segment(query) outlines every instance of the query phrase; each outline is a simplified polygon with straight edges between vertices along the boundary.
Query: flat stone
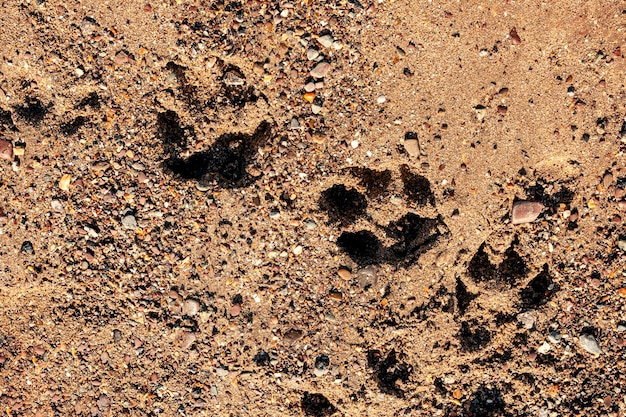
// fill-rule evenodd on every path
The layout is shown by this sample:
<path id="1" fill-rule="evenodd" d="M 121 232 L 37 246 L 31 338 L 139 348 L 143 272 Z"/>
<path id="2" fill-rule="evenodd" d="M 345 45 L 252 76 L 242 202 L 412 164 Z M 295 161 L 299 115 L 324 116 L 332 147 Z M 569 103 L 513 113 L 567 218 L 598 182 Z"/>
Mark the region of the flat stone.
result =
<path id="1" fill-rule="evenodd" d="M 513 204 L 512 213 L 512 224 L 516 225 L 518 224 L 529 223 L 535 221 L 545 206 L 541 202 L 527 201 L 518 201 Z"/>
<path id="2" fill-rule="evenodd" d="M 591 335 L 586 334 L 582 334 L 579 339 L 581 347 L 590 354 L 597 355 L 601 354 L 602 352 L 595 338 Z"/>
<path id="3" fill-rule="evenodd" d="M 419 156 L 420 151 L 419 150 L 419 144 L 417 139 L 405 139 L 404 144 L 405 149 L 407 152 L 411 157 L 415 157 Z"/>
<path id="4" fill-rule="evenodd" d="M 132 215 L 125 215 L 122 220 L 122 224 L 126 229 L 133 230 L 137 229 L 138 226 L 135 217 Z"/>
<path id="5" fill-rule="evenodd" d="M 338 276 L 342 279 L 347 281 L 348 279 L 349 281 L 352 277 L 352 275 L 351 271 L 346 268 L 339 268 L 337 271 Z"/>
<path id="6" fill-rule="evenodd" d="M 315 78 L 323 78 L 327 75 L 330 70 L 330 65 L 327 61 L 323 61 L 319 63 L 310 71 L 310 75 Z"/>
<path id="7" fill-rule="evenodd" d="M 326 48 L 328 48 L 332 46 L 334 41 L 334 39 L 331 35 L 327 34 L 318 38 L 318 42 L 323 46 Z"/>
<path id="8" fill-rule="evenodd" d="M 317 114 L 321 113 L 322 109 L 322 106 L 314 102 L 313 104 L 312 102 L 311 110 L 313 114 Z"/>
<path id="9" fill-rule="evenodd" d="M 235 69 L 231 69 L 224 74 L 223 80 L 226 85 L 231 86 L 240 86 L 245 84 L 245 78 L 242 73 Z"/>

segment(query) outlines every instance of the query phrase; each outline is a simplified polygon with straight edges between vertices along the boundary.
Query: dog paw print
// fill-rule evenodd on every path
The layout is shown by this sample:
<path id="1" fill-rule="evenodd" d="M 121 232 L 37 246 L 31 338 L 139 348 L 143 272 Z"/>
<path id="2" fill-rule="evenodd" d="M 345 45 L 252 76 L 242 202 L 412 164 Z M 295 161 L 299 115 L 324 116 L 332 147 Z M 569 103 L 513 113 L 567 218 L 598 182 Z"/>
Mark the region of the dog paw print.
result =
<path id="1" fill-rule="evenodd" d="M 406 165 L 401 165 L 397 173 L 387 170 L 380 171 L 368 168 L 356 167 L 349 168 L 347 172 L 354 181 L 352 186 L 339 183 L 333 185 L 322 192 L 319 201 L 319 207 L 327 213 L 329 224 L 340 227 L 341 232 L 336 241 L 338 248 L 346 254 L 359 266 L 386 264 L 401 266 L 409 266 L 415 263 L 424 252 L 428 250 L 450 232 L 440 215 L 436 214 L 434 193 L 427 178 L 414 172 Z M 398 218 L 385 221 L 385 215 L 376 211 L 383 210 L 385 214 L 387 202 L 393 199 L 398 200 L 399 195 L 410 210 Z"/>

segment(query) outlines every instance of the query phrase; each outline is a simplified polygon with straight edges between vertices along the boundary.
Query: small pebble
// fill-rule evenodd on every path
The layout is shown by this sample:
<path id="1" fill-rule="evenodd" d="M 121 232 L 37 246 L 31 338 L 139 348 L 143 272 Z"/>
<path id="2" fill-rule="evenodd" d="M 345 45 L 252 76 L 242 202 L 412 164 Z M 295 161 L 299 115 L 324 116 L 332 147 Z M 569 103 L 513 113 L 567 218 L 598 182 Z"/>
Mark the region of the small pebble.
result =
<path id="1" fill-rule="evenodd" d="M 313 102 L 311 108 L 313 114 L 317 114 L 321 113 L 322 107 L 321 105 L 315 102 Z"/>
<path id="2" fill-rule="evenodd" d="M 199 311 L 201 306 L 200 305 L 200 304 L 197 300 L 193 299 L 186 299 L 184 303 L 183 302 L 183 306 L 182 310 L 184 315 L 192 316 L 196 315 Z"/>
<path id="3" fill-rule="evenodd" d="M 318 42 L 324 47 L 326 48 L 330 48 L 333 45 L 334 39 L 331 35 L 327 34 L 318 38 Z"/>
<path id="4" fill-rule="evenodd" d="M 369 266 L 359 270 L 357 273 L 358 282 L 360 287 L 364 289 L 368 289 L 376 285 L 377 281 L 377 268 L 374 266 Z"/>
<path id="5" fill-rule="evenodd" d="M 275 220 L 280 218 L 280 211 L 277 209 L 272 209 L 270 212 L 270 218 Z"/>
<path id="6" fill-rule="evenodd" d="M 337 271 L 337 273 L 341 279 L 346 280 L 346 281 L 351 279 L 352 277 L 352 275 L 351 271 L 346 268 L 339 268 Z"/>
<path id="7" fill-rule="evenodd" d="M 419 156 L 419 144 L 417 139 L 405 139 L 404 144 L 405 149 L 407 152 L 411 157 L 415 157 Z"/>
<path id="8" fill-rule="evenodd" d="M 240 86 L 245 84 L 245 79 L 243 75 L 239 71 L 235 69 L 231 69 L 225 73 L 223 78 L 224 84 L 228 85 L 229 86 Z"/>
<path id="9" fill-rule="evenodd" d="M 13 160 L 13 148 L 11 143 L 4 139 L 0 139 L 0 159 L 9 160 L 9 161 Z"/>
<path id="10" fill-rule="evenodd" d="M 206 181 L 201 179 L 196 182 L 196 188 L 197 190 L 202 192 L 206 192 L 210 190 L 211 186 L 210 182 Z"/>
<path id="11" fill-rule="evenodd" d="M 135 217 L 132 215 L 125 215 L 122 220 L 122 224 L 126 229 L 133 230 L 137 229 L 138 226 Z"/>
<path id="12" fill-rule="evenodd" d="M 549 343 L 545 342 L 537 349 L 537 351 L 538 353 L 543 354 L 547 353 L 550 349 L 551 347 Z"/>
<path id="13" fill-rule="evenodd" d="M 304 221 L 304 224 L 307 230 L 313 230 L 317 227 L 317 223 L 313 220 L 312 219 L 308 219 Z"/>
<path id="14" fill-rule="evenodd" d="M 315 78 L 323 78 L 327 75 L 330 70 L 330 65 L 327 61 L 323 61 L 319 63 L 310 71 L 310 75 Z"/>
<path id="15" fill-rule="evenodd" d="M 32 243 L 29 241 L 24 241 L 21 246 L 20 251 L 22 253 L 33 254 L 34 250 Z"/>
<path id="16" fill-rule="evenodd" d="M 386 102 L 386 96 L 384 95 L 380 95 L 377 99 L 377 103 L 380 104 L 382 104 Z"/>
<path id="17" fill-rule="evenodd" d="M 65 213 L 65 210 L 63 204 L 60 200 L 56 199 L 52 199 L 54 200 L 51 200 L 51 206 L 52 210 L 58 213 Z"/>
<path id="18" fill-rule="evenodd" d="M 71 182 L 72 176 L 69 174 L 64 174 L 59 181 L 58 186 L 61 190 L 65 191 L 69 191 L 69 186 Z"/>
<path id="19" fill-rule="evenodd" d="M 584 350 L 593 355 L 598 355 L 602 353 L 602 352 L 594 336 L 587 334 L 582 334 L 579 339 L 580 343 Z"/>
<path id="20" fill-rule="evenodd" d="M 240 304 L 236 304 L 232 306 L 230 310 L 230 314 L 233 318 L 234 317 L 238 316 L 241 312 L 241 306 Z"/>
<path id="21" fill-rule="evenodd" d="M 311 92 L 315 91 L 316 86 L 315 83 L 311 82 L 308 82 L 304 87 L 305 91 L 307 92 Z"/>
<path id="22" fill-rule="evenodd" d="M 528 330 L 531 330 L 535 325 L 537 318 L 537 312 L 533 310 L 529 310 L 531 311 L 524 312 L 517 315 L 517 319 L 519 323 L 523 326 L 522 327 Z"/>
<path id="23" fill-rule="evenodd" d="M 303 247 L 300 245 L 298 245 L 292 249 L 292 251 L 296 256 L 301 255 L 303 251 Z"/>
<path id="24" fill-rule="evenodd" d="M 316 359 L 314 367 L 314 374 L 318 377 L 325 375 L 328 371 L 330 366 L 330 360 L 328 356 L 326 355 L 321 355 L 316 358 Z"/>
<path id="25" fill-rule="evenodd" d="M 191 347 L 195 341 L 196 339 L 196 334 L 193 332 L 184 332 L 183 336 L 182 337 L 182 341 L 181 348 L 183 349 L 187 349 Z"/>
<path id="26" fill-rule="evenodd" d="M 512 213 L 512 224 L 516 225 L 519 224 L 528 223 L 532 222 L 537 219 L 544 207 L 543 203 L 531 201 L 517 201 L 513 204 Z"/>
<path id="27" fill-rule="evenodd" d="M 318 50 L 314 48 L 308 48 L 307 53 L 307 59 L 310 60 L 315 60 L 320 54 Z"/>
<path id="28" fill-rule="evenodd" d="M 230 372 L 226 369 L 222 367 L 218 367 L 216 370 L 216 374 L 220 377 L 226 377 L 229 373 Z"/>

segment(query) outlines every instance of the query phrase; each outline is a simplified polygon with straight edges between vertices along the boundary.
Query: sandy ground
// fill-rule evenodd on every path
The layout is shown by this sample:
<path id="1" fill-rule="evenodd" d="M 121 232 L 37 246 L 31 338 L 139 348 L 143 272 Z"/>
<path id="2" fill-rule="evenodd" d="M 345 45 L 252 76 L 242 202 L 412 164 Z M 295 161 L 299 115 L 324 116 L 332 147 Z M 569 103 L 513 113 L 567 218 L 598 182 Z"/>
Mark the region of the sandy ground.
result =
<path id="1" fill-rule="evenodd" d="M 306 1 L 300 2 L 128 1 L 90 2 L 39 0 L 3 4 L 0 22 L 0 412 L 9 416 L 590 416 L 625 416 L 626 276 L 626 234 L 623 224 L 626 185 L 625 62 L 621 49 L 626 25 L 624 2 L 544 2 Z"/>

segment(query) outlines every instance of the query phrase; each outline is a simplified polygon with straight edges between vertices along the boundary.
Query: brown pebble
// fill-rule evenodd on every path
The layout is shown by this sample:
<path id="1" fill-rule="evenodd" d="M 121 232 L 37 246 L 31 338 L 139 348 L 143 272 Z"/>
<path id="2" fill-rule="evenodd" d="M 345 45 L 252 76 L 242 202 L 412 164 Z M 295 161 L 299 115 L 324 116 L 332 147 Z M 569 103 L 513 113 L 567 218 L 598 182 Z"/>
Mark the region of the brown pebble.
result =
<path id="1" fill-rule="evenodd" d="M 241 311 L 241 306 L 237 304 L 238 305 L 233 305 L 230 310 L 230 313 L 232 317 L 235 317 L 239 315 Z"/>
<path id="2" fill-rule="evenodd" d="M 343 297 L 341 292 L 335 291 L 331 291 L 329 294 L 329 298 L 333 299 L 334 300 L 341 301 Z"/>
<path id="3" fill-rule="evenodd" d="M 339 268 L 337 271 L 337 275 L 338 273 L 339 277 L 346 281 L 351 279 L 352 278 L 352 274 L 350 270 L 346 268 Z"/>
<path id="4" fill-rule="evenodd" d="M 503 105 L 499 105 L 497 108 L 497 112 L 502 115 L 506 115 L 508 109 L 507 107 Z"/>
<path id="5" fill-rule="evenodd" d="M 518 201 L 513 204 L 512 213 L 512 224 L 516 225 L 517 224 L 528 223 L 532 222 L 537 219 L 544 207 L 542 203 L 538 202 L 530 201 Z"/>
<path id="6" fill-rule="evenodd" d="M 4 139 L 0 139 L 0 159 L 9 160 L 9 161 L 13 159 L 13 148 L 11 144 L 11 143 Z"/>
<path id="7" fill-rule="evenodd" d="M 519 44 L 521 43 L 521 39 L 519 36 L 515 27 L 514 27 L 510 30 L 509 35 L 510 39 L 513 44 Z"/>

